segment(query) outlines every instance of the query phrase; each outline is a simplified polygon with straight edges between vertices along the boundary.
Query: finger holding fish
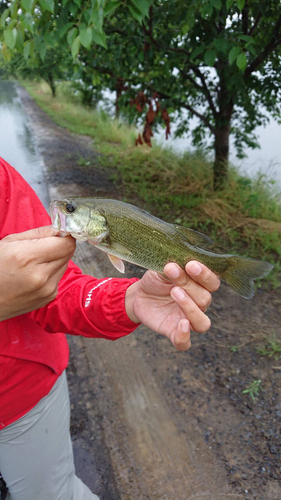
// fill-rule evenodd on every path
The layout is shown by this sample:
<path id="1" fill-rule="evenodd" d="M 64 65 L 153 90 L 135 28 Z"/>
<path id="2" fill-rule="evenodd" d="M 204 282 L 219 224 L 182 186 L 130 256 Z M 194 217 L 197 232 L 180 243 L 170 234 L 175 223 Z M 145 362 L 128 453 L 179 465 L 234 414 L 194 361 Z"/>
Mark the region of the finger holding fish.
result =
<path id="1" fill-rule="evenodd" d="M 170 294 L 172 298 L 177 304 L 179 306 L 185 317 L 185 318 L 189 320 L 191 327 L 191 329 L 199 333 L 203 333 L 209 329 L 211 325 L 211 321 L 198 306 L 194 301 L 181 287 L 176 286 L 171 289 Z"/>
<path id="2" fill-rule="evenodd" d="M 186 292 L 194 301 L 201 310 L 205 312 L 211 303 L 212 299 L 211 292 L 217 290 L 220 284 L 220 281 L 216 275 L 208 270 L 205 266 L 195 261 L 191 261 L 186 266 L 186 271 L 185 271 L 175 263 L 170 263 L 165 266 L 164 271 L 166 276 L 170 279 L 173 284 L 183 288 Z"/>

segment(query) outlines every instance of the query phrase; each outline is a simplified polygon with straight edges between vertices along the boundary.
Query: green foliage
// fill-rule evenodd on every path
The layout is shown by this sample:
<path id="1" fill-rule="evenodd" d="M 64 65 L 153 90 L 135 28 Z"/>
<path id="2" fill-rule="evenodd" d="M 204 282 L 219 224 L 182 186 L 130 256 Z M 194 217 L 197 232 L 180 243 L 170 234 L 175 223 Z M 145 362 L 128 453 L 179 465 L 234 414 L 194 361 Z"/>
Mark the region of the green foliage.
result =
<path id="1" fill-rule="evenodd" d="M 37 56 L 33 61 L 32 65 L 28 59 L 28 55 L 33 48 L 31 42 L 26 42 L 24 49 L 24 58 L 18 53 L 14 54 L 10 61 L 5 64 L 4 69 L 6 77 L 13 76 L 14 78 L 43 79 L 48 83 L 55 97 L 56 85 L 58 81 L 66 78 L 68 74 L 73 72 L 73 62 L 68 52 L 62 47 L 58 46 L 46 48 L 47 46 L 41 46 L 41 54 L 43 54 L 43 47 L 44 47 L 44 54 L 43 61 Z"/>
<path id="2" fill-rule="evenodd" d="M 0 4 L 1 23 L 0 37 L 3 56 L 8 63 L 13 53 L 18 52 L 33 64 L 40 58 L 44 60 L 49 49 L 58 46 L 68 48 L 77 66 L 84 64 L 83 75 L 95 81 L 99 75 L 99 86 L 117 92 L 117 111 L 127 116 L 130 122 L 144 120 L 148 107 L 138 108 L 130 105 L 140 90 L 144 93 L 148 101 L 157 94 L 160 111 L 155 119 L 154 126 L 159 126 L 162 114 L 167 112 L 172 120 L 177 118 L 176 136 L 191 133 L 195 146 L 202 147 L 207 136 L 212 137 L 215 150 L 216 163 L 215 174 L 223 179 L 227 171 L 229 133 L 232 134 L 238 155 L 242 158 L 244 147 L 257 147 L 255 127 L 267 123 L 269 115 L 281 121 L 281 74 L 280 70 L 281 18 L 281 5 L 279 0 L 268 2 L 237 0 L 168 0 L 128 0 L 124 2 L 113 0 L 63 0 L 59 3 L 52 0 L 3 0 Z M 199 121 L 190 131 L 191 120 L 195 116 Z"/>
<path id="3" fill-rule="evenodd" d="M 261 389 L 262 391 L 261 385 L 261 381 L 259 378 L 258 380 L 254 380 L 250 383 L 248 385 L 245 390 L 242 391 L 243 394 L 249 394 L 249 395 L 254 403 L 255 399 L 259 396 Z"/>
<path id="4" fill-rule="evenodd" d="M 112 15 L 118 9 L 123 10 L 126 16 L 130 13 L 140 24 L 148 15 L 150 0 L 130 0 L 123 2 L 104 0 L 65 0 L 58 2 L 51 0 L 15 0 L 11 1 L 3 0 L 0 4 L 2 35 L 3 44 L 2 49 L 5 60 L 9 60 L 14 49 L 23 54 L 25 42 L 31 40 L 36 46 L 36 39 L 51 45 L 60 42 L 69 45 L 73 58 L 77 57 L 81 45 L 87 49 L 91 46 L 92 40 L 97 44 L 106 48 L 106 37 L 103 26 L 105 18 Z M 73 37 L 73 33 L 78 29 L 78 34 Z M 33 57 L 29 53 L 27 57 Z"/>
<path id="5" fill-rule="evenodd" d="M 266 337 L 265 340 L 264 344 L 257 347 L 257 352 L 262 356 L 266 356 L 270 358 L 272 358 L 277 361 L 281 356 L 281 341 L 276 338 L 276 334 L 274 332 L 271 337 Z"/>

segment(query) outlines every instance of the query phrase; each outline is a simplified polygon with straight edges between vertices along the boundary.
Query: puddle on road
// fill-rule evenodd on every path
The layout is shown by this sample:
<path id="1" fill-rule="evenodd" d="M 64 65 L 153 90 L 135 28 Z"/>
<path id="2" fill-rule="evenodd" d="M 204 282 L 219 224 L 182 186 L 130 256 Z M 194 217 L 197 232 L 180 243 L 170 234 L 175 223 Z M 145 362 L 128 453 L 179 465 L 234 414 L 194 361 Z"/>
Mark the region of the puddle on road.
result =
<path id="1" fill-rule="evenodd" d="M 16 82 L 6 81 L 0 81 L 0 156 L 14 167 L 32 187 L 38 195 L 44 206 L 48 209 L 49 205 L 49 198 L 42 168 L 42 160 L 37 149 L 30 129 L 29 120 L 23 108 L 17 90 Z"/>

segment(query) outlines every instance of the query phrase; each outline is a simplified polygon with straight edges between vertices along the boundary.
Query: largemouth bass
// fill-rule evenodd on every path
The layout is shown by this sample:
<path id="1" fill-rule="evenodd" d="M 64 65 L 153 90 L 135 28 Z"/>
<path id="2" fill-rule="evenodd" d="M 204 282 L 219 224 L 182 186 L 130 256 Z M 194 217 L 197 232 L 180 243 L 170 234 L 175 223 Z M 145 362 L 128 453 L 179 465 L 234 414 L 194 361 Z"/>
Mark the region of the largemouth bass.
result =
<path id="1" fill-rule="evenodd" d="M 53 227 L 63 234 L 70 234 L 78 240 L 87 241 L 106 253 L 112 264 L 123 274 L 125 270 L 123 261 L 127 261 L 136 265 L 162 273 L 166 264 L 170 262 L 175 262 L 184 269 L 187 262 L 191 260 L 196 260 L 204 264 L 215 273 L 241 296 L 249 300 L 254 294 L 253 280 L 263 277 L 269 273 L 273 267 L 270 263 L 241 257 L 233 255 L 213 253 L 209 248 L 213 242 L 207 236 L 183 226 L 168 223 L 132 205 L 116 200 L 97 198 L 73 198 L 51 202 L 51 214 Z"/>

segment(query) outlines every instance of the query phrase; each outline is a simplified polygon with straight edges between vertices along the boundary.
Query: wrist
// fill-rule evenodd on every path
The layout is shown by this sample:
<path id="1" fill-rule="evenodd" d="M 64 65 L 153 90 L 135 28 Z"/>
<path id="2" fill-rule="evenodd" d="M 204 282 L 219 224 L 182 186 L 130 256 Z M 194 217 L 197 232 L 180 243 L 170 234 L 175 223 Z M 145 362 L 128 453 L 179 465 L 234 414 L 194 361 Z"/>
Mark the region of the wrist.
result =
<path id="1" fill-rule="evenodd" d="M 139 280 L 128 287 L 125 294 L 125 307 L 126 313 L 130 320 L 135 323 L 140 323 L 139 319 L 136 315 L 134 309 L 134 304 L 136 296 L 138 292 L 139 286 Z"/>

